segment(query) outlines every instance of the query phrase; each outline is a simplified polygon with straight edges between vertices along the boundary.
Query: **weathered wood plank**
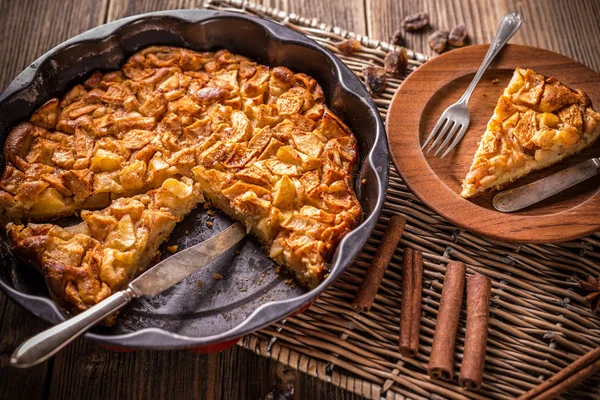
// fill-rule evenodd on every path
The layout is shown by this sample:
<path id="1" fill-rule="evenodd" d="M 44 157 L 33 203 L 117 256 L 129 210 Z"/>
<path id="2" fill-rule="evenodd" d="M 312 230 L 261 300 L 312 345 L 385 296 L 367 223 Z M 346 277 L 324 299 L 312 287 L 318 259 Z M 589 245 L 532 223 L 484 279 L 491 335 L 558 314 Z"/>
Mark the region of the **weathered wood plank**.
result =
<path id="1" fill-rule="evenodd" d="M 295 384 L 296 398 L 326 398 L 359 399 L 332 385 L 293 371 L 288 372 L 282 371 L 283 367 L 275 362 L 238 347 L 217 354 L 201 355 L 185 351 L 144 351 L 125 353 L 109 351 L 80 339 L 56 356 L 49 393 L 49 399 L 99 399 L 114 398 L 141 399 L 151 398 L 156 399 L 193 398 L 210 399 L 259 399 L 265 396 L 274 386 L 282 383 L 284 373 L 286 383 L 290 378 Z"/>
<path id="2" fill-rule="evenodd" d="M 450 30 L 455 26 L 462 23 L 466 25 L 471 43 L 487 43 L 492 39 L 497 23 L 495 4 L 494 0 L 472 0 L 460 1 L 446 0 L 442 1 L 430 0 L 405 0 L 400 2 L 392 0 L 365 0 L 367 5 L 368 35 L 376 39 L 389 41 L 396 30 L 401 29 L 402 20 L 408 15 L 420 12 L 428 12 L 430 17 L 430 27 L 414 33 L 408 32 L 404 34 L 405 46 L 428 55 L 436 55 L 428 46 L 428 38 L 435 30 Z"/>
<path id="3" fill-rule="evenodd" d="M 300 1 L 288 0 L 261 0 L 257 2 L 266 6 L 286 11 L 288 13 L 293 13 L 310 18 L 317 18 L 322 22 L 336 26 L 361 34 L 367 34 L 365 12 L 365 5 L 362 0 L 343 0 L 333 1 L 311 0 Z"/>
<path id="4" fill-rule="evenodd" d="M 9 367 L 9 360 L 12 353 L 24 340 L 46 328 L 44 323 L 24 310 L 5 296 L 0 293 L 0 383 L 0 399 L 43 399 L 46 388 L 48 376 L 51 369 L 48 362 L 26 370 L 19 370 Z"/>
<path id="5" fill-rule="evenodd" d="M 498 3 L 497 11 L 500 16 L 506 12 L 516 10 L 520 12 L 524 21 L 520 30 L 515 36 L 514 42 L 548 49 L 565 55 L 585 64 L 595 70 L 600 72 L 600 11 L 598 2 L 583 0 L 562 1 L 558 0 L 537 1 L 503 0 Z"/>
<path id="6" fill-rule="evenodd" d="M 280 0 L 259 0 L 255 2 L 265 6 L 308 17 L 317 18 L 323 22 L 359 33 L 366 34 L 366 24 L 364 4 L 362 0 L 340 1 L 332 1 L 310 0 L 304 1 Z M 116 19 L 147 12 L 162 10 L 199 7 L 203 4 L 202 0 L 153 0 L 147 1 L 122 0 L 111 2 L 108 11 L 108 22 Z"/>
<path id="7" fill-rule="evenodd" d="M 511 42 L 549 49 L 568 56 L 587 65 L 596 70 L 600 70 L 600 10 L 591 2 L 584 0 L 563 1 L 559 0 L 538 1 L 532 0 L 468 0 L 464 1 L 450 0 L 439 1 L 433 0 L 405 0 L 401 2 L 390 0 L 366 0 L 368 35 L 381 40 L 389 40 L 395 30 L 400 29 L 403 18 L 410 14 L 424 11 L 430 13 L 431 27 L 420 32 L 404 34 L 406 46 L 429 55 L 436 55 L 427 44 L 429 35 L 436 30 L 449 30 L 460 23 L 464 23 L 467 27 L 471 44 L 489 43 L 492 39 L 500 19 L 507 11 L 517 11 L 521 13 L 524 23 Z"/>
<path id="8" fill-rule="evenodd" d="M 51 4 L 37 0 L 26 0 L 22 1 L 0 1 L 0 54 L 2 54 L 2 64 L 0 68 L 0 88 L 4 88 L 13 78 L 29 64 L 45 52 L 67 39 L 93 27 L 102 24 L 108 0 L 96 1 L 88 1 L 67 0 Z"/>

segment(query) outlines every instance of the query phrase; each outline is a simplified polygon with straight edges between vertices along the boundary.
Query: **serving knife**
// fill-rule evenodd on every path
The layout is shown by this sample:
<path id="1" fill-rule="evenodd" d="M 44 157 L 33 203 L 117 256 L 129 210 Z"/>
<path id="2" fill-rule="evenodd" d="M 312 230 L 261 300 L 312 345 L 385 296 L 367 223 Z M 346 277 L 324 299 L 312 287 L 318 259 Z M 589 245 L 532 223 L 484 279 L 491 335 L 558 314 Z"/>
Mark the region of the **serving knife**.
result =
<path id="1" fill-rule="evenodd" d="M 202 242 L 174 254 L 160 262 L 131 282 L 126 289 L 117 292 L 85 311 L 27 340 L 16 349 L 10 358 L 10 365 L 19 368 L 25 368 L 33 366 L 46 360 L 91 327 L 123 307 L 136 297 L 155 295 L 171 287 L 207 264 L 240 241 L 247 233 L 245 228 L 241 223 L 237 222 L 218 234 Z"/>
<path id="2" fill-rule="evenodd" d="M 531 183 L 512 189 L 501 192 L 494 197 L 492 202 L 495 209 L 502 212 L 513 212 L 530 206 L 582 182 L 596 175 L 600 166 L 600 158 L 593 158 L 547 177 Z"/>

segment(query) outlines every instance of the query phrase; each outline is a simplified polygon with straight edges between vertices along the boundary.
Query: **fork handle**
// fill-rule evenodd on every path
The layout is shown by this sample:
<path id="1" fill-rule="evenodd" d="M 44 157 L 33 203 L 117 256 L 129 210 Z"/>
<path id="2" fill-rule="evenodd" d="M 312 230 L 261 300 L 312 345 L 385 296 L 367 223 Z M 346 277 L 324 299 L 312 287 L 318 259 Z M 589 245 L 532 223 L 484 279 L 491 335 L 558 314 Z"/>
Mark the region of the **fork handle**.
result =
<path id="1" fill-rule="evenodd" d="M 522 21 L 519 13 L 512 12 L 505 15 L 499 25 L 493 40 L 483 61 L 471 83 L 463 95 L 458 102 L 463 102 L 467 104 L 476 86 L 486 70 L 497 55 L 504 46 L 520 27 Z"/>

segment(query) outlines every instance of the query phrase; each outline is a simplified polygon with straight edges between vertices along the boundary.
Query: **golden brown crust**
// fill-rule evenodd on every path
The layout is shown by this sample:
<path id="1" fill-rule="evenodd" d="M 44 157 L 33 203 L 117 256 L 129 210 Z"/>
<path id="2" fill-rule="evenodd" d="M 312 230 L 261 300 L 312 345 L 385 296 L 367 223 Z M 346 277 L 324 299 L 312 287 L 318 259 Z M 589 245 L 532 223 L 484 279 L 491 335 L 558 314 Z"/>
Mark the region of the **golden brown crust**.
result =
<path id="1" fill-rule="evenodd" d="M 316 285 L 340 240 L 361 221 L 362 212 L 351 185 L 358 158 L 356 140 L 346 125 L 325 106 L 323 90 L 312 77 L 281 67 L 270 68 L 224 50 L 213 53 L 158 46 L 141 50 L 130 58 L 120 71 L 93 74 L 81 85 L 76 85 L 61 100 L 52 99 L 35 112 L 30 121 L 15 128 L 6 143 L 7 165 L 0 183 L 0 214 L 4 220 L 47 219 L 80 211 L 84 222 L 76 228 L 63 229 L 53 225 L 9 225 L 10 238 L 17 251 L 37 263 L 44 274 L 54 298 L 73 310 L 83 310 L 127 283 L 139 268 L 145 266 L 176 223 L 205 196 L 231 216 L 244 222 L 266 247 L 277 262 L 291 268 L 301 281 L 311 286 Z M 169 201 L 162 195 L 170 191 L 179 192 L 179 200 Z M 105 207 L 99 211 L 85 211 Z"/>
<path id="2" fill-rule="evenodd" d="M 27 153 L 33 139 L 33 134 L 34 126 L 30 123 L 24 122 L 12 129 L 7 138 L 4 145 L 4 153 L 6 160 L 13 164 L 19 164 L 19 159 L 23 159 Z"/>
<path id="3" fill-rule="evenodd" d="M 498 101 L 495 111 L 481 140 L 468 174 L 463 182 L 462 197 L 470 197 L 491 188 L 497 189 L 533 171 L 545 168 L 591 145 L 600 136 L 600 114 L 593 110 L 590 99 L 580 90 L 570 89 L 555 78 L 547 78 L 529 69 L 516 68 L 511 81 Z"/>

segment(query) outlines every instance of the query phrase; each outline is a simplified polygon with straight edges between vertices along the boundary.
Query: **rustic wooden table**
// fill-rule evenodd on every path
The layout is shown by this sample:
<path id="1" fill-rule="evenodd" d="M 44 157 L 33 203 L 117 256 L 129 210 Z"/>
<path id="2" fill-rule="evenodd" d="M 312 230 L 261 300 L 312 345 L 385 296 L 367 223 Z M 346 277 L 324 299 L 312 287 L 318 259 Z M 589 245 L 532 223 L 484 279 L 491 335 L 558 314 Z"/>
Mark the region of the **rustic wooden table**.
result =
<path id="1" fill-rule="evenodd" d="M 13 351 L 22 341 L 47 327 L 0 293 L 0 399 L 60 399 L 167 398 L 195 398 L 260 399 L 282 381 L 293 382 L 296 398 L 352 398 L 356 397 L 332 385 L 292 371 L 285 371 L 274 362 L 238 347 L 217 354 L 199 355 L 183 351 L 115 353 L 102 349 L 80 338 L 50 361 L 26 371 L 8 368 L 8 360 Z M 489 43 L 501 16 L 508 11 L 517 10 L 523 15 L 524 24 L 512 41 L 553 50 L 568 56 L 600 72 L 600 10 L 598 0 L 319 0 L 261 0 L 265 5 L 310 17 L 382 40 L 388 40 L 407 14 L 422 11 L 429 12 L 434 29 L 450 29 L 458 23 L 466 23 L 471 44 Z M 2 59 L 0 66 L 0 88 L 4 88 L 21 70 L 46 51 L 65 40 L 92 27 L 124 17 L 156 10 L 198 7 L 202 0 L 63 0 L 59 1 L 29 0 L 0 0 L 0 52 Z M 427 34 L 406 34 L 406 47 L 432 55 L 427 45 Z"/>

